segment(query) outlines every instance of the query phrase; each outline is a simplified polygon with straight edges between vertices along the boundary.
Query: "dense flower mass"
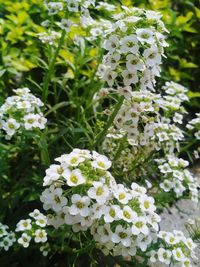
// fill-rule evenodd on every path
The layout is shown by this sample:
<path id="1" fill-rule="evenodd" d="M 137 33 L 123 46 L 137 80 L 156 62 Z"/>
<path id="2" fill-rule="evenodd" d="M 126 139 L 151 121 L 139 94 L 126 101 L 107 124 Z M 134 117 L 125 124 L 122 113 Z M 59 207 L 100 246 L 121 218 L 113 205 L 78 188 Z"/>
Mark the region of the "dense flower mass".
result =
<path id="1" fill-rule="evenodd" d="M 13 90 L 16 95 L 7 98 L 4 104 L 0 108 L 0 130 L 6 134 L 6 139 L 11 139 L 13 135 L 17 132 L 24 130 L 30 131 L 36 129 L 44 129 L 46 124 L 47 120 L 42 113 L 41 108 L 43 104 L 40 99 L 31 94 L 29 88 L 20 88 Z"/>
<path id="2" fill-rule="evenodd" d="M 6 251 L 8 251 L 11 246 L 13 245 L 16 240 L 15 233 L 11 231 L 10 231 L 8 226 L 1 223 L 0 224 L 0 250 L 3 249 Z"/>
<path id="3" fill-rule="evenodd" d="M 184 232 L 174 230 L 173 233 L 164 231 L 160 231 L 158 235 L 158 237 L 161 243 L 161 245 L 159 249 L 155 251 L 155 250 L 151 251 L 151 253 L 150 262 L 155 263 L 155 262 L 159 262 L 167 265 L 168 266 L 192 267 L 192 259 L 196 259 L 196 258 L 194 251 L 195 247 L 196 249 L 196 244 L 193 242 L 191 238 L 186 238 L 183 233 Z"/>
<path id="4" fill-rule="evenodd" d="M 143 9 L 133 8 L 124 8 L 124 11 L 121 13 L 114 16 L 115 21 L 107 36 L 106 40 L 104 41 L 103 46 L 107 53 L 104 57 L 101 65 L 99 68 L 99 76 L 102 80 L 107 82 L 108 86 L 117 88 L 120 86 L 127 86 L 131 85 L 135 90 L 143 90 L 147 89 L 154 90 L 155 81 L 155 77 L 160 75 L 160 65 L 162 61 L 162 57 L 164 54 L 164 47 L 168 46 L 167 41 L 166 43 L 164 33 L 167 31 L 160 19 L 161 15 L 159 13 L 152 11 L 147 11 Z"/>
<path id="5" fill-rule="evenodd" d="M 154 238 L 154 234 L 158 229 L 158 223 L 161 219 L 155 212 L 156 208 L 152 197 L 147 196 L 145 188 L 133 183 L 130 190 L 122 184 L 117 184 L 115 180 L 108 170 L 111 166 L 111 161 L 105 156 L 93 151 L 75 149 L 69 154 L 65 154 L 55 160 L 60 163 L 51 165 L 46 171 L 46 175 L 44 179 L 44 186 L 48 186 L 42 194 L 41 199 L 45 210 L 51 209 L 54 213 L 48 216 L 48 223 L 58 227 L 64 224 L 71 225 L 74 232 L 83 231 L 89 229 L 98 247 L 102 249 L 105 254 L 111 252 L 115 255 L 136 255 L 138 249 L 145 251 Z"/>
<path id="6" fill-rule="evenodd" d="M 180 158 L 171 155 L 164 159 L 157 159 L 158 167 L 163 176 L 164 180 L 160 183 L 160 188 L 162 188 L 165 192 L 169 192 L 170 190 L 174 191 L 177 197 L 178 197 L 182 196 L 185 191 L 189 190 L 191 197 L 192 201 L 198 202 L 198 185 L 197 181 L 190 171 L 185 168 L 189 165 L 189 162 Z"/>

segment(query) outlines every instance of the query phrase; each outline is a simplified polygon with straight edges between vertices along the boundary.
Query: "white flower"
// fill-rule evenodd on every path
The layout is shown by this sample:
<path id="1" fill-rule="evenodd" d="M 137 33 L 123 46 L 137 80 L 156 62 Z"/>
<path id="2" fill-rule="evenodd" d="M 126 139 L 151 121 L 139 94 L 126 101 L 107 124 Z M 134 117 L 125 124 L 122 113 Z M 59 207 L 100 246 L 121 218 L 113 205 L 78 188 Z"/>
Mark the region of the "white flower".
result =
<path id="1" fill-rule="evenodd" d="M 99 169 L 106 170 L 110 168 L 112 164 L 110 160 L 107 160 L 109 159 L 105 156 L 101 155 L 97 157 L 96 157 L 92 163 L 91 165 L 95 168 Z"/>
<path id="2" fill-rule="evenodd" d="M 142 70 L 144 68 L 144 64 L 143 62 L 138 55 L 128 54 L 126 58 L 127 62 L 126 60 L 126 66 L 128 70 L 128 71 L 133 72 L 137 71 L 138 70 Z"/>
<path id="3" fill-rule="evenodd" d="M 172 251 L 173 257 L 174 255 L 175 260 L 183 262 L 185 260 L 185 256 L 182 251 L 181 248 L 175 248 L 177 249 L 173 249 Z"/>
<path id="4" fill-rule="evenodd" d="M 67 197 L 66 199 L 63 195 L 62 197 L 63 190 L 60 188 L 56 188 L 54 191 L 47 196 L 49 203 L 50 204 L 52 209 L 57 212 L 61 210 L 63 206 L 64 207 L 67 203 Z"/>
<path id="5" fill-rule="evenodd" d="M 111 35 L 108 40 L 105 41 L 103 45 L 103 48 L 107 50 L 109 50 L 110 53 L 113 53 L 119 46 L 119 40 L 117 36 L 115 35 Z"/>
<path id="6" fill-rule="evenodd" d="M 110 241 L 112 232 L 110 228 L 110 224 L 107 224 L 100 226 L 97 228 L 97 232 L 99 235 L 100 240 L 102 243 L 106 243 Z"/>
<path id="7" fill-rule="evenodd" d="M 136 84 L 138 81 L 138 76 L 137 71 L 133 72 L 131 72 L 127 70 L 123 70 L 122 72 L 123 80 L 125 86 L 128 86 L 132 84 Z"/>
<path id="8" fill-rule="evenodd" d="M 2 241 L 0 241 L 0 248 L 2 248 L 6 251 L 8 251 L 11 246 L 13 245 L 13 241 L 11 240 L 10 240 L 9 236 L 5 236 L 7 237 L 4 237 Z"/>
<path id="9" fill-rule="evenodd" d="M 170 265 L 171 257 L 172 254 L 170 250 L 162 249 L 164 248 L 159 248 L 158 252 L 157 253 L 159 261 L 164 263 L 168 265 L 169 263 Z"/>
<path id="10" fill-rule="evenodd" d="M 137 245 L 143 252 L 146 251 L 148 246 L 152 241 L 151 235 L 146 235 L 140 234 L 138 235 L 136 241 L 137 239 Z"/>
<path id="11" fill-rule="evenodd" d="M 47 120 L 44 116 L 43 118 L 43 115 L 36 114 L 36 121 L 37 119 L 36 127 L 38 127 L 40 129 L 44 129 L 45 127 L 46 122 L 47 124 Z"/>
<path id="12" fill-rule="evenodd" d="M 158 166 L 158 167 L 162 173 L 166 174 L 167 173 L 172 173 L 172 170 L 169 164 L 168 163 L 164 163 L 163 165 Z"/>
<path id="13" fill-rule="evenodd" d="M 132 197 L 130 193 L 128 193 L 124 186 L 120 184 L 117 184 L 119 185 L 115 188 L 113 190 L 114 197 L 120 202 L 123 204 L 127 204 Z"/>
<path id="14" fill-rule="evenodd" d="M 158 41 L 163 47 L 167 47 L 170 45 L 164 40 L 166 39 L 164 35 L 158 32 L 155 33 L 157 34 L 155 34 Z"/>
<path id="15" fill-rule="evenodd" d="M 45 215 L 41 214 L 39 214 L 36 218 L 36 225 L 40 226 L 41 227 L 45 227 L 47 223 L 47 217 Z"/>
<path id="16" fill-rule="evenodd" d="M 119 219 L 120 206 L 116 205 L 112 205 L 110 206 L 105 206 L 103 209 L 105 213 L 104 217 L 104 221 L 107 223 L 110 223 L 116 220 L 120 220 Z"/>
<path id="17" fill-rule="evenodd" d="M 5 122 L 3 120 L 2 125 L 3 130 L 5 130 L 8 136 L 10 136 L 14 135 L 15 132 L 18 128 L 19 130 L 20 124 L 14 119 L 11 118 L 9 119 Z"/>
<path id="18" fill-rule="evenodd" d="M 119 218 L 124 220 L 128 222 L 132 222 L 135 221 L 136 217 L 137 219 L 137 213 L 134 211 L 127 205 L 128 206 L 124 206 L 122 210 L 119 211 L 118 216 Z"/>
<path id="19" fill-rule="evenodd" d="M 145 43 L 152 44 L 154 43 L 153 32 L 149 29 L 138 29 L 136 30 L 137 38 L 141 43 Z"/>
<path id="20" fill-rule="evenodd" d="M 20 220 L 17 224 L 16 232 L 17 231 L 21 231 L 30 230 L 32 228 L 31 221 L 32 223 L 31 219 L 27 219 L 25 220 Z"/>
<path id="21" fill-rule="evenodd" d="M 151 197 L 149 197 L 144 195 L 139 197 L 140 207 L 143 211 L 152 212 L 153 212 L 157 209 L 156 208 L 154 204 L 154 199 Z"/>
<path id="22" fill-rule="evenodd" d="M 43 185 L 45 186 L 49 185 L 54 181 L 58 180 L 62 175 L 63 171 L 64 173 L 64 169 L 61 165 L 53 164 L 44 172 L 46 172 L 46 176 L 44 177 L 44 181 Z"/>
<path id="23" fill-rule="evenodd" d="M 84 184 L 86 182 L 86 178 L 84 177 L 79 169 L 75 169 L 72 171 L 71 171 L 68 169 L 67 169 L 63 172 L 62 176 L 66 179 L 67 184 L 72 187 L 73 186 L 77 186 L 81 184 Z"/>
<path id="24" fill-rule="evenodd" d="M 29 216 L 35 219 L 37 219 L 38 216 L 42 214 L 41 213 L 38 209 L 34 209 L 34 211 L 30 213 L 29 212 Z"/>
<path id="25" fill-rule="evenodd" d="M 161 220 L 160 216 L 158 214 L 154 213 L 150 213 L 146 218 L 147 221 L 150 225 L 151 223 L 151 225 L 155 231 L 158 231 L 159 227 L 158 224 Z"/>
<path id="26" fill-rule="evenodd" d="M 53 15 L 56 14 L 63 9 L 63 4 L 60 2 L 48 2 L 50 3 L 46 3 L 47 8 L 49 12 L 49 15 Z"/>
<path id="27" fill-rule="evenodd" d="M 106 63 L 107 65 L 108 63 L 112 70 L 115 70 L 119 63 L 120 57 L 121 57 L 119 53 L 114 53 L 110 55 L 109 53 L 108 56 L 106 58 Z"/>
<path id="28" fill-rule="evenodd" d="M 21 237 L 18 239 L 18 243 L 20 244 L 25 248 L 27 248 L 29 245 L 31 238 L 30 236 L 25 233 L 23 233 Z"/>
<path id="29" fill-rule="evenodd" d="M 167 133 L 165 132 L 159 132 L 157 133 L 156 134 L 156 135 L 158 138 L 160 142 L 162 142 L 170 139 L 169 138 L 169 137 Z"/>
<path id="30" fill-rule="evenodd" d="M 165 192 L 169 192 L 173 187 L 173 183 L 169 180 L 165 179 L 161 184 L 160 182 L 160 188 L 162 188 Z"/>
<path id="31" fill-rule="evenodd" d="M 68 11 L 73 12 L 78 12 L 78 9 L 79 5 L 78 1 L 74 0 L 66 0 L 67 4 Z"/>
<path id="32" fill-rule="evenodd" d="M 148 48 L 144 50 L 143 55 L 146 60 L 147 67 L 148 66 L 152 66 L 156 65 L 161 64 L 161 55 L 158 51 L 157 47 L 155 46 L 150 47 L 152 48 Z"/>
<path id="33" fill-rule="evenodd" d="M 35 237 L 34 240 L 36 243 L 45 243 L 47 240 L 47 234 L 45 230 L 41 229 L 37 229 L 34 234 Z"/>
<path id="34" fill-rule="evenodd" d="M 94 199 L 100 204 L 104 204 L 107 200 L 109 196 L 110 193 L 108 187 L 101 182 L 93 182 L 93 187 L 91 187 L 88 191 L 88 196 L 93 199 Z"/>
<path id="35" fill-rule="evenodd" d="M 173 234 L 169 232 L 170 233 L 167 233 L 165 237 L 165 241 L 169 244 L 173 244 L 172 245 L 176 244 L 180 242 L 180 238 L 179 238 L 175 235 L 173 235 Z"/>
<path id="36" fill-rule="evenodd" d="M 150 254 L 150 262 L 153 262 L 154 263 L 158 261 L 158 255 L 156 251 L 151 251 Z"/>
<path id="37" fill-rule="evenodd" d="M 100 2 L 99 2 L 97 7 L 96 5 L 96 9 L 99 10 L 116 11 L 114 10 L 116 10 L 116 6 L 111 4 L 109 4 L 105 2 Z"/>
<path id="38" fill-rule="evenodd" d="M 186 246 L 187 246 L 189 250 L 194 250 L 197 246 L 193 241 L 191 238 L 187 238 L 184 242 Z"/>
<path id="39" fill-rule="evenodd" d="M 63 163 L 65 163 L 71 166 L 76 167 L 81 163 L 85 161 L 86 158 L 80 154 L 73 150 L 70 154 L 64 155 L 63 155 L 61 159 L 59 158 L 55 159 L 58 161 L 62 160 L 60 161 Z"/>
<path id="40" fill-rule="evenodd" d="M 194 265 L 192 265 L 190 260 L 187 258 L 185 258 L 182 262 L 182 263 L 181 267 L 191 267 Z"/>
<path id="41" fill-rule="evenodd" d="M 147 191 L 145 187 L 140 186 L 136 183 L 133 182 L 131 185 L 132 190 L 132 194 L 135 196 L 139 196 L 145 194 L 146 194 Z"/>
<path id="42" fill-rule="evenodd" d="M 121 45 L 120 50 L 121 53 L 128 53 L 130 52 L 134 54 L 138 54 L 137 53 L 139 49 L 138 42 L 136 35 L 128 35 L 130 36 L 126 36 L 121 39 L 120 42 Z"/>
<path id="43" fill-rule="evenodd" d="M 112 242 L 117 243 L 121 242 L 125 247 L 129 247 L 131 244 L 131 229 L 129 228 L 126 229 L 121 226 L 122 225 L 117 225 L 117 226 L 114 233 L 112 233 L 111 238 Z"/>
<path id="44" fill-rule="evenodd" d="M 70 30 L 70 28 L 72 25 L 73 24 L 71 20 L 63 19 L 61 21 L 60 28 L 66 31 L 67 32 L 71 31 Z"/>
<path id="45" fill-rule="evenodd" d="M 144 217 L 137 217 L 133 222 L 132 229 L 131 227 L 132 233 L 133 235 L 137 235 L 141 233 L 145 235 L 148 235 L 149 231 L 149 230 L 146 224 L 147 223 Z"/>
<path id="46" fill-rule="evenodd" d="M 90 202 L 90 198 L 86 196 L 82 196 L 78 194 L 73 194 L 71 198 L 72 206 L 69 207 L 69 213 L 72 215 L 76 215 L 80 214 L 81 216 L 86 217 L 90 214 L 90 207 L 89 209 Z"/>
<path id="47" fill-rule="evenodd" d="M 24 126 L 26 130 L 29 130 L 33 128 L 37 127 L 37 122 L 36 118 L 37 118 L 35 114 L 27 114 L 29 115 L 25 115 L 24 118 Z"/>
<path id="48" fill-rule="evenodd" d="M 183 119 L 183 115 L 178 113 L 175 113 L 173 119 L 173 121 L 178 123 L 181 124 L 182 124 Z"/>
<path id="49" fill-rule="evenodd" d="M 112 86 L 114 83 L 115 78 L 117 77 L 117 73 L 111 70 L 111 68 L 107 68 L 105 71 L 104 75 L 103 75 L 102 79 L 107 82 L 110 87 L 112 87 Z"/>

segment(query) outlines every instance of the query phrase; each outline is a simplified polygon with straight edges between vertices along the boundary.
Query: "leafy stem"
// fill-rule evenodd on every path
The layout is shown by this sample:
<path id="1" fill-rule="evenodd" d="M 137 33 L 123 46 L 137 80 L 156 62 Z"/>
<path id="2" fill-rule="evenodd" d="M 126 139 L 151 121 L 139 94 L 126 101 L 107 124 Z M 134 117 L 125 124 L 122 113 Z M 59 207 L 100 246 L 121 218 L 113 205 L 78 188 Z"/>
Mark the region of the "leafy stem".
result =
<path id="1" fill-rule="evenodd" d="M 59 40 L 59 42 L 54 54 L 51 62 L 50 63 L 48 71 L 45 77 L 44 77 L 43 94 L 43 101 L 45 104 L 48 96 L 49 86 L 49 85 L 52 75 L 54 72 L 54 68 L 57 57 L 61 47 L 64 41 L 65 35 L 65 30 L 63 30 L 61 36 Z"/>
<path id="2" fill-rule="evenodd" d="M 112 124 L 123 102 L 124 98 L 124 96 L 121 96 L 116 104 L 113 112 L 105 125 L 103 130 L 98 134 L 96 139 L 94 143 L 94 146 L 98 146 L 99 144 L 103 139 L 107 132 L 107 131 Z"/>

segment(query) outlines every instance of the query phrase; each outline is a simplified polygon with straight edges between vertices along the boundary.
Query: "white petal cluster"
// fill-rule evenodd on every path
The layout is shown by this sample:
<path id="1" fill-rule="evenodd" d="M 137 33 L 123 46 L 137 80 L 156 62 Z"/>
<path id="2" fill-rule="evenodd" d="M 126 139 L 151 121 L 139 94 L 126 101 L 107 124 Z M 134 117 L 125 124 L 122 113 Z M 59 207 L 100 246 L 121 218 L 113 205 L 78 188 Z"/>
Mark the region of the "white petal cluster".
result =
<path id="1" fill-rule="evenodd" d="M 103 44 L 103 47 L 107 52 L 103 59 L 102 65 L 99 68 L 98 75 L 104 82 L 105 80 L 110 87 L 118 88 L 120 86 L 131 86 L 140 90 L 151 89 L 149 90 L 154 90 L 155 81 L 155 77 L 160 75 L 160 65 L 162 61 L 162 57 L 164 54 L 164 47 L 168 46 L 164 34 L 166 31 L 160 18 L 158 13 L 151 11 L 156 15 L 149 17 L 149 12 L 143 9 L 129 8 L 131 9 L 126 8 L 123 12 L 115 16 L 115 21 L 112 27 L 109 31 Z"/>
<path id="2" fill-rule="evenodd" d="M 188 100 L 188 96 L 187 95 L 188 89 L 182 85 L 171 81 L 170 82 L 166 82 L 164 86 L 163 85 L 162 89 L 165 93 L 166 94 L 170 96 L 171 96 L 171 100 L 175 99 L 179 99 L 180 102 L 186 101 Z"/>
<path id="3" fill-rule="evenodd" d="M 82 9 L 86 9 L 90 7 L 91 6 L 95 7 L 95 0 L 66 0 L 65 3 L 66 1 L 67 8 L 69 12 L 78 12 L 82 10 Z"/>
<path id="4" fill-rule="evenodd" d="M 53 31 L 49 30 L 49 31 L 42 32 L 38 34 L 38 36 L 39 40 L 43 43 L 46 43 L 50 45 L 53 45 L 57 39 L 59 39 L 61 36 L 60 32 Z"/>
<path id="5" fill-rule="evenodd" d="M 189 162 L 180 158 L 171 155 L 166 157 L 166 159 L 160 159 L 156 160 L 158 164 L 158 167 L 161 173 L 164 180 L 160 183 L 160 188 L 162 188 L 165 192 L 174 191 L 177 197 L 181 197 L 186 190 L 189 190 L 191 197 L 192 201 L 198 202 L 198 185 L 197 181 L 190 171 L 185 168 L 189 165 Z"/>
<path id="6" fill-rule="evenodd" d="M 176 125 L 177 121 L 182 123 L 182 118 L 183 117 L 179 118 L 178 113 L 171 113 L 167 112 L 168 118 L 163 117 L 163 112 L 166 112 L 166 110 L 162 108 L 161 101 L 164 102 L 162 95 L 151 93 L 147 91 L 139 92 L 131 92 L 130 88 L 129 86 L 124 88 L 120 88 L 119 92 L 124 95 L 126 99 L 124 101 L 114 120 L 113 124 L 116 130 L 116 133 L 123 132 L 124 136 L 125 134 L 130 145 L 137 147 L 142 147 L 146 146 L 152 150 L 159 150 L 165 145 L 167 151 L 173 151 L 173 149 L 178 148 L 179 141 L 183 140 L 184 136 L 182 130 Z M 106 137 L 111 137 L 111 132 L 114 130 L 111 128 L 109 133 Z M 169 118 L 173 116 L 174 121 L 176 118 L 176 123 Z"/>
<path id="7" fill-rule="evenodd" d="M 167 265 L 168 266 L 192 267 L 192 259 L 196 259 L 196 257 L 194 251 L 197 245 L 193 242 L 191 238 L 186 238 L 183 233 L 184 232 L 174 230 L 173 233 L 164 231 L 160 231 L 158 234 L 159 242 L 160 240 L 163 244 L 163 248 L 161 244 L 160 249 L 151 251 L 150 262 L 153 263 L 159 262 Z"/>
<path id="8" fill-rule="evenodd" d="M 28 130 L 40 129 L 44 129 L 46 124 L 47 120 L 41 111 L 43 104 L 40 99 L 31 94 L 29 88 L 20 88 L 13 90 L 16 95 L 7 98 L 3 105 L 0 108 L 0 128 L 6 135 L 6 139 L 11 139 L 14 134 L 19 131 L 23 129 Z"/>
<path id="9" fill-rule="evenodd" d="M 148 246 L 153 240 L 152 233 L 158 231 L 158 223 L 161 219 L 155 212 L 156 208 L 152 197 L 147 196 L 145 188 L 133 183 L 130 190 L 122 184 L 117 184 L 115 180 L 108 170 L 111 166 L 111 161 L 105 156 L 93 151 L 74 149 L 70 154 L 66 154 L 56 159 L 60 164 L 52 165 L 46 171 L 46 175 L 44 179 L 44 186 L 48 186 L 41 195 L 41 200 L 43 203 L 44 209 L 53 211 L 48 217 L 48 223 L 52 225 L 56 228 L 64 224 L 71 225 L 73 232 L 90 230 L 97 245 L 105 254 L 110 252 L 116 255 L 129 255 L 134 256 L 137 252 L 137 248 L 145 252 Z"/>
<path id="10" fill-rule="evenodd" d="M 31 219 L 23 219 L 21 220 L 17 223 L 16 232 L 22 232 L 21 236 L 18 238 L 17 242 L 25 248 L 29 247 L 29 245 L 32 239 L 34 239 L 34 242 L 37 243 L 46 243 L 47 241 L 47 233 L 45 229 L 44 228 L 46 227 L 47 223 L 47 217 L 37 209 L 34 210 L 34 211 L 29 214 L 29 217 L 30 215 Z"/>
<path id="11" fill-rule="evenodd" d="M 11 231 L 9 231 L 9 227 L 8 226 L 1 223 L 0 224 L 0 249 L 5 249 L 3 250 L 8 251 L 10 247 L 14 244 L 16 240 L 15 233 Z"/>
<path id="12" fill-rule="evenodd" d="M 55 2 L 51 1 L 47 3 L 45 3 L 45 5 L 48 11 L 48 15 L 54 15 L 63 10 L 63 3 L 58 1 Z"/>
<path id="13" fill-rule="evenodd" d="M 200 113 L 196 113 L 196 118 L 195 118 L 190 121 L 189 122 L 186 126 L 188 129 L 194 132 L 194 135 L 197 140 L 200 140 Z"/>

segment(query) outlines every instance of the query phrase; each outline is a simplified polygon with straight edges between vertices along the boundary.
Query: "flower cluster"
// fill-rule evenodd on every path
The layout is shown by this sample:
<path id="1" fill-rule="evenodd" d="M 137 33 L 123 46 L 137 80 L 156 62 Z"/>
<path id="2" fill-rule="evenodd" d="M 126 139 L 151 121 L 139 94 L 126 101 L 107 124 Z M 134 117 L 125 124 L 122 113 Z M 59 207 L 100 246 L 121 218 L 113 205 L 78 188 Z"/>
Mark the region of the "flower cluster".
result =
<path id="1" fill-rule="evenodd" d="M 195 247 L 196 249 L 196 244 L 193 242 L 191 238 L 186 238 L 183 233 L 184 232 L 174 230 L 173 233 L 164 231 L 159 231 L 158 236 L 159 240 L 162 244 L 158 250 L 155 250 L 151 251 L 151 253 L 150 262 L 154 263 L 156 262 L 160 262 L 165 264 L 168 266 L 192 267 L 192 264 L 191 259 L 196 259 L 196 258 L 194 251 Z"/>
<path id="2" fill-rule="evenodd" d="M 156 239 L 156 231 L 158 231 L 158 222 L 160 222 L 160 217 L 155 212 L 156 207 L 155 207 L 153 198 L 147 196 L 145 188 L 133 182 L 130 190 L 121 184 L 118 184 L 112 188 L 112 199 L 101 208 L 99 218 L 92 226 L 91 231 L 94 239 L 97 243 L 97 247 L 101 249 L 105 255 L 111 253 L 116 256 L 122 255 L 123 256 L 134 256 L 140 251 L 145 252 L 150 244 Z"/>
<path id="3" fill-rule="evenodd" d="M 149 91 L 137 92 L 132 93 L 129 86 L 124 88 L 120 88 L 119 92 L 123 94 L 126 98 L 123 103 L 114 120 L 113 124 L 116 130 L 116 134 L 111 134 L 113 130 L 112 126 L 109 130 L 107 137 L 116 137 L 120 131 L 122 135 L 126 135 L 128 141 L 130 145 L 138 147 L 147 147 L 152 149 L 150 150 L 160 150 L 163 146 L 165 151 L 173 151 L 176 147 L 178 150 L 178 144 L 180 140 L 183 140 L 184 136 L 182 130 L 177 126 L 175 122 L 172 122 L 170 118 L 174 114 L 173 120 L 177 122 L 178 118 L 178 113 L 174 115 L 175 114 L 171 112 L 170 114 L 167 112 L 168 117 L 162 116 L 163 111 L 166 112 L 166 110 L 163 106 L 165 102 L 164 98 L 161 95 L 148 92 Z M 181 120 L 182 117 L 178 119 Z M 118 137 L 121 138 L 121 135 Z"/>
<path id="4" fill-rule="evenodd" d="M 170 81 L 171 82 L 166 82 L 162 89 L 169 97 L 170 95 L 169 101 L 174 102 L 180 102 L 180 103 L 184 101 L 188 101 L 188 97 L 186 93 L 188 92 L 188 89 L 180 84 Z"/>
<path id="5" fill-rule="evenodd" d="M 108 170 L 111 166 L 111 161 L 105 156 L 93 151 L 75 149 L 69 154 L 65 154 L 55 160 L 60 163 L 51 165 L 46 171 L 46 175 L 44 179 L 44 186 L 49 186 L 42 192 L 41 199 L 45 210 L 51 209 L 54 213 L 48 215 L 48 223 L 58 227 L 64 224 L 71 225 L 74 232 L 89 230 L 98 246 L 106 253 L 111 252 L 115 255 L 129 255 L 134 256 L 139 248 L 144 252 L 152 241 L 153 237 L 152 233 L 158 230 L 158 223 L 161 219 L 155 212 L 156 208 L 154 204 L 154 199 L 147 196 L 145 187 L 139 187 L 136 183 L 132 183 L 131 189 L 126 188 L 123 184 L 117 184 L 115 180 Z"/>
<path id="6" fill-rule="evenodd" d="M 39 40 L 43 43 L 46 43 L 50 45 L 53 45 L 55 41 L 61 37 L 61 36 L 60 32 L 53 31 L 49 30 L 48 32 L 42 32 L 38 34 L 38 36 Z"/>
<path id="7" fill-rule="evenodd" d="M 40 99 L 31 94 L 29 88 L 20 88 L 13 90 L 16 95 L 7 98 L 4 104 L 0 108 L 0 130 L 3 130 L 6 134 L 6 139 L 11 139 L 14 134 L 18 131 L 23 129 L 27 130 L 40 129 L 44 129 L 47 121 L 42 112 L 41 113 L 41 108 L 43 104 Z"/>
<path id="8" fill-rule="evenodd" d="M 69 12 L 79 12 L 81 10 L 89 8 L 91 6 L 95 7 L 95 0 L 77 0 L 79 1 L 75 0 L 66 0 L 67 8 Z"/>
<path id="9" fill-rule="evenodd" d="M 164 180 L 160 183 L 160 188 L 162 188 L 165 192 L 169 192 L 170 190 L 174 191 L 177 197 L 178 197 L 182 196 L 184 191 L 189 190 L 191 197 L 192 201 L 198 202 L 198 184 L 195 178 L 189 171 L 189 170 L 185 169 L 189 164 L 189 162 L 180 158 L 170 155 L 168 155 L 166 159 L 157 159 L 156 162 L 158 163 L 158 167 L 163 176 Z"/>
<path id="10" fill-rule="evenodd" d="M 159 99 L 159 95 L 154 94 L 146 92 L 135 92 L 130 99 L 125 99 L 117 115 L 114 120 L 114 125 L 118 130 L 122 129 L 126 132 L 129 143 L 136 146 L 140 145 L 143 146 L 147 144 L 150 140 L 154 134 L 154 122 L 158 122 L 158 115 L 159 107 L 156 102 L 157 99 Z"/>
<path id="11" fill-rule="evenodd" d="M 132 85 L 136 88 L 143 90 L 148 89 L 153 90 L 155 83 L 155 77 L 160 75 L 160 65 L 162 61 L 162 57 L 164 54 L 164 47 L 169 46 L 165 40 L 164 32 L 167 31 L 160 19 L 161 15 L 159 13 L 152 11 L 147 11 L 143 9 L 133 8 L 125 8 L 124 12 L 121 13 L 114 16 L 115 20 L 112 27 L 106 37 L 106 39 L 103 44 L 103 48 L 109 52 L 104 56 L 103 61 L 99 68 L 98 75 L 104 81 L 111 87 L 127 86 Z"/>
<path id="12" fill-rule="evenodd" d="M 21 220 L 17 223 L 16 232 L 22 232 L 20 238 L 18 238 L 17 242 L 25 248 L 27 248 L 29 245 L 31 241 L 31 239 L 34 239 L 34 242 L 37 243 L 46 243 L 47 241 L 47 233 L 45 229 L 44 228 L 46 227 L 47 223 L 47 217 L 38 210 L 36 208 L 34 211 L 29 214 L 29 217 L 30 215 L 31 219 L 23 219 Z"/>
<path id="13" fill-rule="evenodd" d="M 9 231 L 9 227 L 6 225 L 2 225 L 4 224 L 0 223 L 0 249 L 2 248 L 6 251 L 8 251 L 11 246 L 13 245 L 16 240 L 15 235 L 15 233 L 11 231 Z"/>
<path id="14" fill-rule="evenodd" d="M 197 140 L 200 140 L 200 113 L 196 113 L 196 118 L 192 119 L 186 126 L 189 130 L 194 131 L 194 135 Z"/>

